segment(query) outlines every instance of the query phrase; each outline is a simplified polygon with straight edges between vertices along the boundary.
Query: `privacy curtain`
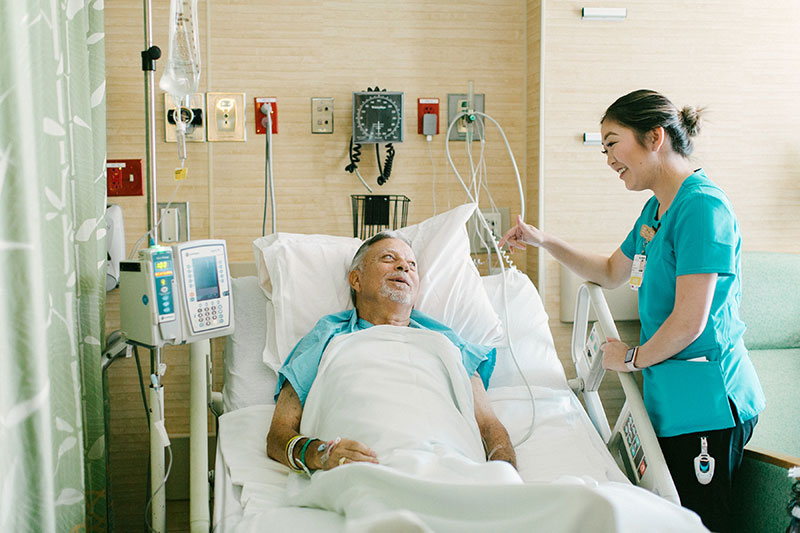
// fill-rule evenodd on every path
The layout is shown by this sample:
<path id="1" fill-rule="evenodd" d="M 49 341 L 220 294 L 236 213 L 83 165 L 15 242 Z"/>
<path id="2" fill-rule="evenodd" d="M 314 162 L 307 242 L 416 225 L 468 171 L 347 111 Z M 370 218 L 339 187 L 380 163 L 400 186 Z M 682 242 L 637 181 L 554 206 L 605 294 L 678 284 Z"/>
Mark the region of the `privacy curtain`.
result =
<path id="1" fill-rule="evenodd" d="M 100 361 L 105 300 L 105 96 L 103 0 L 1 0 L 0 5 L 0 491 L 0 531 L 72 532 L 106 530 L 105 452 Z"/>

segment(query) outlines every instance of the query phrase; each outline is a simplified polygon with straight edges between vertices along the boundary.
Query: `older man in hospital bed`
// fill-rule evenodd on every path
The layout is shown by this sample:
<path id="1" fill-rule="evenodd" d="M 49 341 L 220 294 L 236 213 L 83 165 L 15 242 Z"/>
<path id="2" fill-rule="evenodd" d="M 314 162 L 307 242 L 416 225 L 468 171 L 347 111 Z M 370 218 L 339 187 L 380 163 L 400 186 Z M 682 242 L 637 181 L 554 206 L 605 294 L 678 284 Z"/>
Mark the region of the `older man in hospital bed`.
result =
<path id="1" fill-rule="evenodd" d="M 485 389 L 492 374 L 495 350 L 466 342 L 448 328 L 413 309 L 419 287 L 413 251 L 407 243 L 391 233 L 369 242 L 355 256 L 349 279 L 357 308 L 324 317 L 297 345 L 279 373 L 277 404 L 267 439 L 267 455 L 299 473 L 288 482 L 286 504 L 328 510 L 344 515 L 347 531 L 382 531 L 391 526 L 403 531 L 467 531 L 508 530 L 577 531 L 589 526 L 598 531 L 704 531 L 698 517 L 645 491 L 618 483 L 588 484 L 574 482 L 524 484 L 515 469 L 515 455 L 506 430 L 494 414 Z"/>
<path id="2" fill-rule="evenodd" d="M 515 456 L 506 430 L 494 414 L 485 390 L 495 363 L 496 349 L 467 343 L 450 329 L 413 308 L 419 288 L 416 260 L 409 242 L 393 232 L 384 231 L 366 241 L 355 255 L 349 277 L 356 309 L 324 317 L 297 345 L 279 373 L 277 403 L 267 441 L 267 452 L 270 457 L 296 470 L 326 470 L 352 462 L 384 463 L 391 466 L 408 449 L 434 451 L 439 447 L 454 448 L 463 457 L 484 462 L 486 458 L 502 460 L 515 466 Z M 354 433 L 370 439 L 371 425 L 391 418 L 392 423 L 381 431 L 379 440 L 369 443 L 380 448 L 380 456 L 364 442 L 338 436 L 329 442 L 299 433 L 307 399 L 313 393 L 311 400 L 320 396 L 312 383 L 327 390 L 328 396 L 318 399 L 321 405 L 312 405 L 321 420 L 304 424 L 308 429 L 337 431 L 328 421 L 333 411 L 344 413 Z M 358 333 L 372 326 L 387 326 L 370 332 L 369 337 Z M 392 387 L 398 396 L 386 399 L 386 387 Z M 332 346 L 331 341 L 343 333 L 349 337 Z M 337 381 L 329 379 L 328 374 L 345 378 Z M 324 352 L 327 365 L 319 366 Z"/>

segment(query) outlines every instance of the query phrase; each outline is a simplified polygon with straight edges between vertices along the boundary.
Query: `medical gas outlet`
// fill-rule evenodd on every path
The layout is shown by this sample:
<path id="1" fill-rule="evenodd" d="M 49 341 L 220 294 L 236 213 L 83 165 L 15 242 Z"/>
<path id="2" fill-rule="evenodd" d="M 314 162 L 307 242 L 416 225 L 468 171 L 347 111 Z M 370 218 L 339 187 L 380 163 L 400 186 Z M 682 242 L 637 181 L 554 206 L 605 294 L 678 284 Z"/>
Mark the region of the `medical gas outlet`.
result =
<path id="1" fill-rule="evenodd" d="M 448 128 L 459 114 L 466 113 L 459 118 L 457 123 L 450 131 L 449 141 L 463 141 L 467 139 L 467 130 L 472 129 L 472 140 L 482 140 L 482 136 L 481 117 L 475 113 L 485 113 L 485 95 L 481 93 L 479 94 L 473 94 L 471 108 L 469 102 L 469 95 L 464 93 L 456 94 L 448 94 Z"/>
<path id="2" fill-rule="evenodd" d="M 165 142 L 176 142 L 176 119 L 180 119 L 187 123 L 186 132 L 186 142 L 206 142 L 206 129 L 205 125 L 206 113 L 206 106 L 205 95 L 202 93 L 195 93 L 190 98 L 189 106 L 181 108 L 180 110 L 176 109 L 172 97 L 168 94 L 164 94 L 164 112 Z"/>

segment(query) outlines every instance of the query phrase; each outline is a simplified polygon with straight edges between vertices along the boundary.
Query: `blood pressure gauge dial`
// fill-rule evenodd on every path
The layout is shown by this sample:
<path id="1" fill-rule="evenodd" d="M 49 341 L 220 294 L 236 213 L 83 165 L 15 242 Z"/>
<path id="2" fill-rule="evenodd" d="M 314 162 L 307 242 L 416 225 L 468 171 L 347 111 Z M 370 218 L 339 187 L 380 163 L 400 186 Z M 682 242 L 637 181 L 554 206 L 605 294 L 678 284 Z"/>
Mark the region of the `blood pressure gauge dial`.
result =
<path id="1" fill-rule="evenodd" d="M 402 118 L 403 102 L 403 92 L 354 92 L 353 97 L 353 142 L 362 144 L 402 142 L 403 138 Z"/>

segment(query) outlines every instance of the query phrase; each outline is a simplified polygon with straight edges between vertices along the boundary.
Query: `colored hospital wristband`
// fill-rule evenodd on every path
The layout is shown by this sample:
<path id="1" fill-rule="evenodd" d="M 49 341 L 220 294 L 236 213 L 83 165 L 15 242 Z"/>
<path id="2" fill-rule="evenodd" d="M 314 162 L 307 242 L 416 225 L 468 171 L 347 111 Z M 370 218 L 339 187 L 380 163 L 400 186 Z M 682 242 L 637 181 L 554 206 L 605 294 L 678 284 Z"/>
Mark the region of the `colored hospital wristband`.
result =
<path id="1" fill-rule="evenodd" d="M 300 461 L 301 465 L 307 469 L 305 457 L 306 452 L 309 445 L 314 439 L 310 438 L 309 437 L 302 447 L 300 453 Z"/>
<path id="2" fill-rule="evenodd" d="M 296 435 L 290 439 L 287 443 L 286 450 L 286 455 L 288 464 L 291 469 L 296 472 L 302 472 L 301 468 L 298 468 L 294 461 L 293 455 L 293 451 L 297 443 L 301 439 L 305 437 L 301 435 Z"/>

